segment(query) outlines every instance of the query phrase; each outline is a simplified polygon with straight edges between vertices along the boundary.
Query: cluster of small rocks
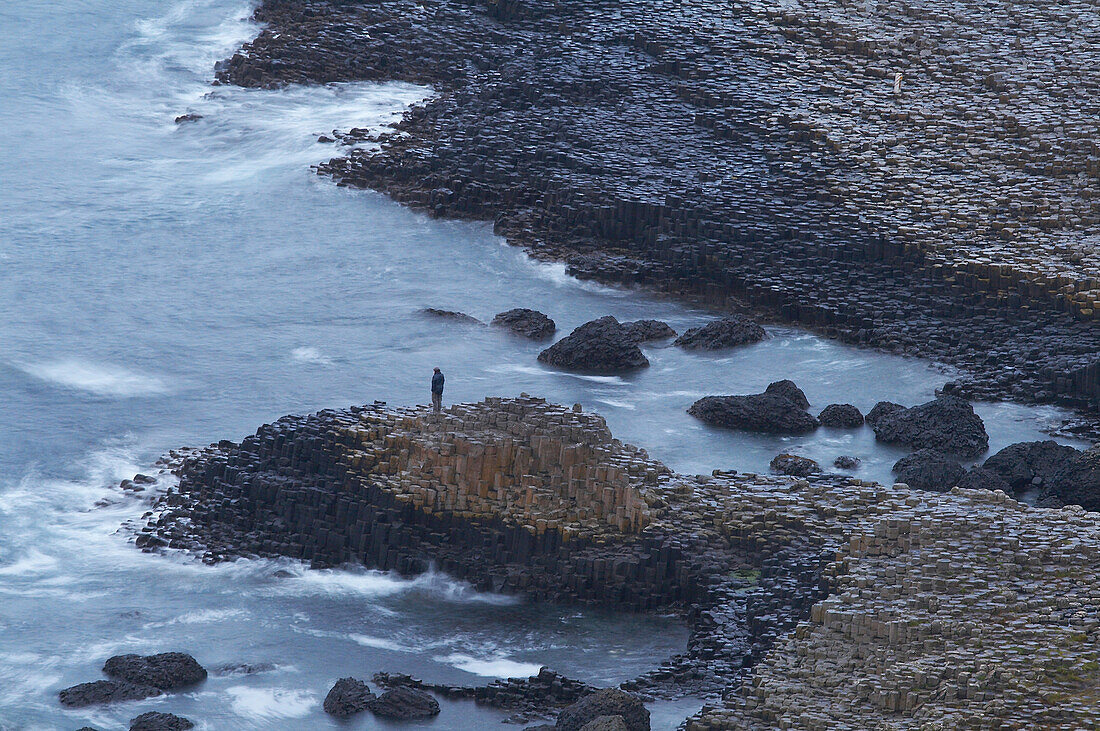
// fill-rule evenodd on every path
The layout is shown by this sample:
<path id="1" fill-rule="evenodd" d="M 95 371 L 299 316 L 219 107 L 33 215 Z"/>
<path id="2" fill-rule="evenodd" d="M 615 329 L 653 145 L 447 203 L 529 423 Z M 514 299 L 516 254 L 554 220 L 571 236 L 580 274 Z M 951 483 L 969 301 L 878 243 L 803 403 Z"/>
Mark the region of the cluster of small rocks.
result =
<path id="1" fill-rule="evenodd" d="M 541 256 L 565 260 L 576 275 L 641 284 L 727 308 L 745 302 L 844 339 L 953 362 L 970 370 L 961 385 L 972 396 L 1004 395 L 1095 408 L 1100 395 L 1100 282 L 1097 238 L 1100 118 L 1086 101 L 1098 94 L 1097 13 L 1092 3 L 963 3 L 946 10 L 929 3 L 882 3 L 866 7 L 830 0 L 801 0 L 779 6 L 748 2 L 683 4 L 674 0 L 540 3 L 493 0 L 399 0 L 336 4 L 315 0 L 267 0 L 255 13 L 266 29 L 217 70 L 218 82 L 252 86 L 392 79 L 430 84 L 439 94 L 411 111 L 377 150 L 354 149 L 319 168 L 341 184 L 375 188 L 436 215 L 496 221 L 497 231 Z"/>
<path id="2" fill-rule="evenodd" d="M 60 703 L 68 708 L 79 708 L 88 706 L 139 700 L 193 687 L 206 679 L 208 672 L 191 655 L 179 652 L 168 652 L 147 656 L 131 654 L 110 657 L 101 669 L 111 679 L 88 682 L 60 690 L 58 696 Z M 130 731 L 185 731 L 195 726 L 190 720 L 173 714 L 160 712 L 146 712 L 131 720 Z"/>

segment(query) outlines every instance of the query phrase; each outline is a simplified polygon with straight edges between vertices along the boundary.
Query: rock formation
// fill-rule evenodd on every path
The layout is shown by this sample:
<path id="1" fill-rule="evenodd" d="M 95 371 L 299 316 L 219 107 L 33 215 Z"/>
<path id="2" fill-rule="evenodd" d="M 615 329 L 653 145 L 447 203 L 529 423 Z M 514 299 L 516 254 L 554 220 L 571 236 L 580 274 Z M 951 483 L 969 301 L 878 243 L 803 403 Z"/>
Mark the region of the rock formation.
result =
<path id="1" fill-rule="evenodd" d="M 630 322 L 622 323 L 623 327 L 630 333 L 635 342 L 639 344 L 676 337 L 677 333 L 671 326 L 660 320 L 647 319 Z"/>
<path id="2" fill-rule="evenodd" d="M 748 318 L 735 315 L 711 322 L 706 325 L 689 329 L 674 341 L 674 345 L 691 350 L 719 350 L 762 341 L 767 335 L 762 327 Z"/>
<path id="3" fill-rule="evenodd" d="M 555 322 L 545 314 L 535 310 L 523 308 L 515 308 L 496 315 L 490 323 L 494 326 L 506 328 L 516 334 L 534 340 L 541 340 L 551 337 L 557 328 Z"/>
<path id="4" fill-rule="evenodd" d="M 767 393 L 742 396 L 708 396 L 698 400 L 689 408 L 688 413 L 709 424 L 741 430 L 783 434 L 799 434 L 812 431 L 818 427 L 818 421 L 801 407 L 784 396 Z"/>
<path id="5" fill-rule="evenodd" d="M 817 416 L 822 426 L 847 429 L 858 428 L 864 424 L 864 417 L 857 407 L 850 404 L 830 404 Z"/>
<path id="6" fill-rule="evenodd" d="M 917 449 L 930 449 L 963 457 L 975 457 L 988 450 L 988 437 L 983 422 L 966 400 L 952 396 L 943 396 L 931 402 L 907 409 L 897 409 L 877 416 L 872 425 L 877 439 L 886 443 L 903 445 Z"/>
<path id="7" fill-rule="evenodd" d="M 917 489 L 946 492 L 956 485 L 966 474 L 966 470 L 957 462 L 932 449 L 922 449 L 899 460 L 893 466 L 894 475 L 898 481 Z"/>
<path id="8" fill-rule="evenodd" d="M 581 325 L 566 337 L 544 350 L 537 358 L 540 362 L 566 369 L 599 374 L 613 374 L 624 373 L 648 366 L 649 362 L 638 347 L 636 337 L 612 316 L 606 316 Z"/>

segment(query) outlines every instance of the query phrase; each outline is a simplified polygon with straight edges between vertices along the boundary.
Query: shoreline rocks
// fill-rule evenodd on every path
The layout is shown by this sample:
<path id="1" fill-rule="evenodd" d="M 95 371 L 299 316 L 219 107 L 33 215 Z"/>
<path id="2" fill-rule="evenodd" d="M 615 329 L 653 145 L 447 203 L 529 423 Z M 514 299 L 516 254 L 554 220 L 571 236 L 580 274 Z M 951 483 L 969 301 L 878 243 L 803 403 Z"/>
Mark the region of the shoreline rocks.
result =
<path id="1" fill-rule="evenodd" d="M 942 396 L 933 401 L 910 408 L 893 409 L 886 413 L 879 412 L 872 425 L 877 440 L 891 444 L 899 444 L 918 449 L 930 449 L 967 458 L 976 457 L 988 450 L 988 437 L 982 420 L 967 401 L 953 396 Z"/>
<path id="2" fill-rule="evenodd" d="M 782 434 L 800 434 L 812 431 L 820 425 L 817 419 L 804 411 L 809 405 L 804 393 L 792 381 L 784 380 L 770 384 L 763 393 L 743 396 L 708 396 L 698 400 L 688 409 L 688 413 L 709 424 L 734 429 Z"/>
<path id="3" fill-rule="evenodd" d="M 822 426 L 836 428 L 854 429 L 863 426 L 865 418 L 858 408 L 850 404 L 830 404 L 824 408 L 817 418 Z"/>
<path id="4" fill-rule="evenodd" d="M 720 350 L 758 342 L 766 338 L 766 333 L 760 325 L 743 316 L 734 315 L 707 323 L 706 325 L 689 329 L 674 341 L 673 345 L 690 350 Z"/>
<path id="5" fill-rule="evenodd" d="M 966 471 L 959 463 L 932 449 L 922 449 L 898 460 L 892 468 L 898 482 L 905 483 L 912 488 L 940 492 L 948 491 L 967 475 Z"/>
<path id="6" fill-rule="evenodd" d="M 556 330 L 556 323 L 545 314 L 535 310 L 524 308 L 517 308 L 496 314 L 490 324 L 494 326 L 505 328 L 518 335 L 534 340 L 541 340 L 551 337 Z"/>

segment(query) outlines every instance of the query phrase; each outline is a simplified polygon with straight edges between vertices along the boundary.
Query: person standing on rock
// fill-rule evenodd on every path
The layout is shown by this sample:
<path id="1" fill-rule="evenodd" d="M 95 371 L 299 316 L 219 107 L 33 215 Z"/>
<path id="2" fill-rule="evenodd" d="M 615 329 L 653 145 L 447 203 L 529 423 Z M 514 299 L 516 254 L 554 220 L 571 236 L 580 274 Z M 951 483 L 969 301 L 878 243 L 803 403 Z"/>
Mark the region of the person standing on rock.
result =
<path id="1" fill-rule="evenodd" d="M 439 367 L 435 367 L 431 383 L 432 404 L 434 412 L 438 413 L 441 409 L 445 378 Z"/>

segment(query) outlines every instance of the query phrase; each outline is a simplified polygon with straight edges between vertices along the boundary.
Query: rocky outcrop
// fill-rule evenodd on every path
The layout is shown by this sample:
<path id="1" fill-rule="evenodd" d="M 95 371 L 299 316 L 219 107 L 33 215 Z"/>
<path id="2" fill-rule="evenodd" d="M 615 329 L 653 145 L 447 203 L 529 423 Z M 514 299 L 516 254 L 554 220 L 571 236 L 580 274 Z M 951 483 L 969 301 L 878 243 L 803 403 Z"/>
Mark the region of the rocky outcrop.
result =
<path id="1" fill-rule="evenodd" d="M 606 316 L 580 326 L 567 336 L 542 352 L 538 357 L 538 361 L 560 368 L 598 374 L 620 374 L 647 367 L 649 362 L 640 350 L 632 333 L 611 316 Z"/>
<path id="2" fill-rule="evenodd" d="M 187 731 L 194 728 L 194 723 L 188 719 L 170 713 L 158 712 L 147 712 L 136 717 L 131 720 L 129 731 Z"/>
<path id="3" fill-rule="evenodd" d="M 700 327 L 690 328 L 674 341 L 674 345 L 690 350 L 719 350 L 758 342 L 766 338 L 766 332 L 760 325 L 745 317 L 736 315 L 710 322 Z"/>
<path id="4" fill-rule="evenodd" d="M 173 690 L 197 684 L 207 678 L 207 671 L 189 654 L 177 652 L 169 652 L 144 657 L 134 654 L 115 656 L 108 659 L 103 666 L 103 672 L 113 678 L 136 684 L 152 686 L 164 690 Z"/>
<path id="5" fill-rule="evenodd" d="M 676 337 L 677 333 L 671 326 L 660 320 L 647 319 L 623 323 L 623 327 L 628 331 L 635 342 L 639 344 Z"/>
<path id="6" fill-rule="evenodd" d="M 896 403 L 887 401 L 880 401 L 866 414 L 865 419 L 867 424 L 873 426 L 880 420 L 886 416 L 892 414 L 905 410 L 906 407 Z"/>
<path id="7" fill-rule="evenodd" d="M 59 702 L 66 707 L 76 708 L 94 705 L 136 700 L 162 695 L 162 691 L 158 688 L 148 685 L 140 685 L 124 681 L 106 680 L 101 680 L 79 684 L 59 691 Z"/>
<path id="8" fill-rule="evenodd" d="M 396 687 L 385 692 L 369 701 L 369 708 L 373 714 L 382 718 L 405 721 L 429 718 L 439 715 L 440 707 L 437 701 L 430 695 L 423 691 L 406 687 Z"/>
<path id="9" fill-rule="evenodd" d="M 545 314 L 535 310 L 523 308 L 515 308 L 496 315 L 490 323 L 494 326 L 505 328 L 518 335 L 534 340 L 541 340 L 551 337 L 556 330 L 556 323 Z"/>
<path id="10" fill-rule="evenodd" d="M 745 396 L 709 396 L 698 400 L 689 408 L 688 413 L 705 422 L 712 425 L 741 430 L 781 434 L 799 434 L 812 431 L 818 427 L 817 420 L 785 397 L 765 393 Z"/>
<path id="11" fill-rule="evenodd" d="M 892 411 L 877 417 L 872 425 L 878 440 L 886 443 L 903 445 L 917 449 L 933 449 L 944 453 L 970 458 L 978 456 L 988 449 L 988 437 L 983 422 L 966 400 L 951 396 L 945 396 L 916 407 Z"/>
<path id="12" fill-rule="evenodd" d="M 864 425 L 864 417 L 857 407 L 850 404 L 830 404 L 818 415 L 818 419 L 823 426 L 827 427 L 853 429 Z"/>
<path id="13" fill-rule="evenodd" d="M 771 460 L 770 467 L 773 473 L 799 477 L 806 477 L 812 474 L 820 472 L 820 467 L 817 462 L 809 458 L 788 454 L 780 454 Z"/>
<path id="14" fill-rule="evenodd" d="M 346 677 L 338 680 L 330 690 L 323 701 L 323 711 L 338 718 L 346 718 L 368 709 L 371 701 L 375 698 L 366 683 L 352 677 Z"/>
<path id="15" fill-rule="evenodd" d="M 947 492 L 966 474 L 966 470 L 957 462 L 934 450 L 920 450 L 897 461 L 892 468 L 897 480 L 914 488 L 939 492 Z"/>
<path id="16" fill-rule="evenodd" d="M 993 491 L 1000 490 L 1007 494 L 1012 494 L 1014 489 L 996 472 L 980 467 L 973 467 L 956 483 L 958 487 L 966 489 L 985 490 Z"/>
<path id="17" fill-rule="evenodd" d="M 604 715 L 596 718 L 584 725 L 580 731 L 631 731 L 630 727 L 621 715 Z"/>
<path id="18" fill-rule="evenodd" d="M 804 392 L 792 381 L 788 379 L 785 379 L 769 384 L 763 393 L 781 396 L 789 400 L 799 408 L 804 410 L 809 408 L 809 402 Z"/>
<path id="19" fill-rule="evenodd" d="M 848 455 L 842 455 L 835 458 L 833 462 L 834 466 L 841 469 L 845 469 L 849 470 L 857 468 L 861 463 L 861 459 Z"/>
<path id="20" fill-rule="evenodd" d="M 588 724 L 601 717 L 614 716 L 621 717 L 629 731 L 650 731 L 650 712 L 637 697 L 617 689 L 609 688 L 593 692 L 560 713 L 555 728 L 559 731 L 580 731 Z"/>
<path id="21" fill-rule="evenodd" d="M 1053 478 L 1053 492 L 1063 505 L 1080 505 L 1087 510 L 1100 511 L 1100 444 L 1067 461 L 1063 467 Z"/>
<path id="22" fill-rule="evenodd" d="M 1011 444 L 990 457 L 983 463 L 984 469 L 995 473 L 1010 486 L 1012 490 L 1018 492 L 1033 488 L 1053 487 L 1056 475 L 1068 464 L 1077 458 L 1079 451 L 1051 440 Z"/>

